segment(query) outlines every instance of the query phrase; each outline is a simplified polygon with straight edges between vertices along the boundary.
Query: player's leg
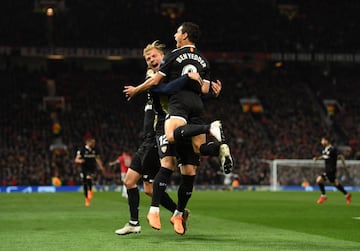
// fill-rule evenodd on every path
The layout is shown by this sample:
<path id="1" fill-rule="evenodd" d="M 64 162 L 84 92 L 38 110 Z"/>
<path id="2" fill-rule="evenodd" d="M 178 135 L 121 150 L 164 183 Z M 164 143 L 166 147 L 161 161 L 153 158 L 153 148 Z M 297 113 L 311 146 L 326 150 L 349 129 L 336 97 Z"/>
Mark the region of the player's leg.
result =
<path id="1" fill-rule="evenodd" d="M 171 222 L 174 226 L 174 231 L 181 235 L 185 234 L 187 227 L 187 217 L 185 209 L 192 195 L 196 173 L 196 167 L 200 164 L 199 159 L 199 155 L 194 153 L 192 143 L 189 139 L 186 141 L 182 141 L 177 143 L 177 151 L 179 155 L 181 165 L 180 169 L 181 173 L 181 179 L 180 184 L 178 190 L 178 202 L 176 210 L 171 218 Z"/>
<path id="2" fill-rule="evenodd" d="M 231 172 L 232 166 L 233 168 L 233 163 L 231 155 L 229 146 L 225 142 L 225 138 L 223 135 L 222 129 L 219 128 L 219 137 L 221 138 L 220 143 L 216 142 L 206 142 L 206 134 L 198 134 L 199 132 L 203 133 L 207 130 L 194 130 L 193 133 L 183 133 L 186 131 L 186 127 L 202 127 L 206 128 L 211 126 L 201 125 L 189 124 L 187 125 L 181 126 L 175 129 L 174 134 L 174 139 L 178 141 L 183 140 L 184 138 L 192 136 L 194 149 L 195 153 L 198 153 L 204 156 L 218 156 L 220 160 L 221 166 L 223 170 L 226 174 Z"/>
<path id="3" fill-rule="evenodd" d="M 219 142 L 223 142 L 225 140 L 223 136 L 222 126 L 220 121 L 215 121 L 208 125 L 209 124 L 204 123 L 203 117 L 204 115 L 204 105 L 202 99 L 195 93 L 187 91 L 183 91 L 171 97 L 168 104 L 168 108 L 170 119 L 165 122 L 165 129 L 166 135 L 170 143 L 186 138 L 190 138 L 197 135 L 202 134 L 209 134 L 215 137 Z"/>
<path id="4" fill-rule="evenodd" d="M 201 134 L 207 134 L 211 135 L 216 138 L 219 142 L 223 142 L 224 138 L 222 128 L 221 122 L 218 120 L 216 121 L 215 121 L 210 124 L 188 124 L 180 125 L 173 129 L 172 136 L 170 131 L 169 133 L 169 138 L 170 138 L 169 142 L 172 143 L 179 140 L 192 137 Z"/>
<path id="5" fill-rule="evenodd" d="M 87 185 L 88 195 L 87 197 L 90 199 L 94 198 L 93 197 L 92 184 L 92 175 L 90 174 L 89 173 L 86 177 L 86 181 Z"/>
<path id="6" fill-rule="evenodd" d="M 177 234 L 184 235 L 187 229 L 187 224 L 189 212 L 186 207 L 192 195 L 194 184 L 196 173 L 196 167 L 192 165 L 181 165 L 181 179 L 178 191 L 178 202 L 177 207 L 170 220 L 174 227 L 174 230 Z"/>
<path id="7" fill-rule="evenodd" d="M 166 156 L 161 159 L 161 166 L 159 170 L 154 179 L 153 186 L 153 194 L 151 204 L 147 218 L 150 226 L 155 229 L 159 230 L 161 229 L 160 216 L 160 202 L 164 195 L 171 176 L 176 166 L 176 158 L 173 156 Z"/>
<path id="8" fill-rule="evenodd" d="M 122 171 L 121 176 L 121 180 L 123 184 L 122 185 L 122 197 L 127 198 L 128 198 L 127 189 L 126 185 L 125 184 L 125 178 L 127 174 L 128 173 L 123 173 Z"/>
<path id="9" fill-rule="evenodd" d="M 179 140 L 185 137 L 181 132 L 181 128 L 180 130 L 179 127 L 182 128 L 187 124 L 186 119 L 183 118 L 179 116 L 172 116 L 168 118 L 167 118 L 165 122 L 165 134 L 167 139 L 170 144 L 174 144 L 176 140 L 175 137 Z M 177 134 L 175 135 L 174 131 L 175 132 L 176 130 Z M 189 137 L 193 136 L 191 135 L 192 136 L 187 136 Z"/>
<path id="10" fill-rule="evenodd" d="M 221 130 L 221 135 L 222 140 L 221 143 L 215 142 L 206 142 L 206 135 L 202 134 L 195 136 L 192 137 L 192 141 L 194 150 L 195 153 L 200 154 L 204 156 L 218 156 L 220 161 L 221 167 L 224 173 L 228 174 L 232 171 L 233 163 L 231 155 L 229 146 L 225 143 L 225 138 L 223 135 L 222 128 Z M 191 121 L 197 124 L 201 124 L 203 120 L 199 117 L 194 117 L 190 119 L 192 120 Z"/>
<path id="11" fill-rule="evenodd" d="M 89 169 L 85 171 L 86 175 L 85 174 L 87 186 L 87 197 L 90 201 L 93 197 L 93 191 L 92 187 L 93 179 L 95 171 L 95 167 L 90 169 Z"/>
<path id="12" fill-rule="evenodd" d="M 191 137 L 196 141 L 193 145 L 196 153 L 199 153 L 201 145 L 203 145 L 202 149 L 204 154 L 205 152 L 213 154 L 212 150 L 215 149 L 211 146 L 206 144 L 206 139 L 204 135 L 206 133 L 214 136 L 221 144 L 219 148 L 219 155 L 214 155 L 219 157 L 222 169 L 226 173 L 230 173 L 233 166 L 233 161 L 231 155 L 229 146 L 226 144 L 222 126 L 220 121 L 215 121 L 209 125 L 205 124 L 203 119 L 204 115 L 204 106 L 200 97 L 191 92 L 183 92 L 182 95 L 173 95 L 169 101 L 169 112 L 170 118 L 165 121 L 165 131 L 170 143 L 174 142 L 175 140 L 178 142 L 183 139 Z M 198 139 L 202 139 L 199 142 Z"/>
<path id="13" fill-rule="evenodd" d="M 134 170 L 130 168 L 129 168 L 126 175 L 125 180 L 124 180 L 127 191 L 128 197 L 128 202 L 130 213 L 130 223 L 137 225 L 139 222 L 139 205 L 140 197 L 138 188 L 137 184 L 141 177 L 141 174 Z"/>
<path id="14" fill-rule="evenodd" d="M 177 205 L 176 204 L 169 195 L 166 191 L 165 191 L 160 201 L 160 204 L 165 208 L 172 213 L 176 210 Z M 144 180 L 143 185 L 144 189 L 144 193 L 149 196 L 152 197 L 153 191 L 153 183 L 151 182 L 145 182 Z"/>
<path id="15" fill-rule="evenodd" d="M 137 233 L 141 232 L 141 228 L 139 220 L 139 212 L 140 196 L 139 191 L 137 185 L 137 183 L 141 177 L 141 174 L 140 174 L 136 171 L 130 168 L 129 168 L 126 174 L 124 181 L 127 191 L 128 199 L 128 203 L 130 214 L 130 219 L 128 223 L 126 223 L 124 227 L 115 231 L 115 233 L 119 235 L 123 235 L 133 233 Z"/>
<path id="16" fill-rule="evenodd" d="M 85 170 L 82 170 L 80 174 L 80 177 L 82 181 L 83 187 L 83 193 L 85 197 L 85 206 L 90 206 L 90 199 L 88 197 L 88 189 L 87 174 Z"/>
<path id="17" fill-rule="evenodd" d="M 115 231 L 115 233 L 119 235 L 123 235 L 133 233 L 139 233 L 141 230 L 139 219 L 139 212 L 140 196 L 137 184 L 140 179 L 142 175 L 142 169 L 141 158 L 144 153 L 144 148 L 142 144 L 135 154 L 130 167 L 127 172 L 123 180 L 126 190 L 128 198 L 128 202 L 130 217 L 129 223 L 126 223 L 124 227 Z"/>
<path id="18" fill-rule="evenodd" d="M 153 193 L 153 185 L 154 179 L 159 170 L 161 166 L 159 157 L 157 147 L 156 145 L 152 145 L 148 150 L 144 156 L 142 163 L 143 163 L 143 179 L 144 191 L 148 196 L 152 197 Z M 160 198 L 160 203 L 163 207 L 167 209 L 172 213 L 174 212 L 176 208 L 176 204 L 171 198 L 166 191 L 165 191 L 161 199 Z"/>
<path id="19" fill-rule="evenodd" d="M 336 176 L 336 174 L 333 174 L 329 179 L 329 180 L 333 186 L 335 186 L 337 189 L 338 190 L 344 194 L 346 199 L 346 202 L 349 206 L 351 203 L 351 197 L 352 197 L 351 193 L 347 192 L 341 183 L 335 178 Z"/>
<path id="20" fill-rule="evenodd" d="M 319 175 L 316 179 L 316 183 L 318 184 L 321 194 L 320 198 L 317 200 L 317 204 L 321 204 L 327 200 L 327 198 L 325 190 L 325 186 L 324 182 L 326 177 L 326 175 L 322 174 L 324 175 Z"/>
<path id="21" fill-rule="evenodd" d="M 226 144 L 221 144 L 227 146 L 227 152 L 223 151 L 221 156 L 220 154 L 220 149 L 224 148 L 224 146 L 220 147 L 219 143 L 215 142 L 212 144 L 206 144 L 206 134 L 203 134 L 209 131 L 210 125 L 202 125 L 202 119 L 196 118 L 197 124 L 186 124 L 186 119 L 180 116 L 172 116 L 165 121 L 165 133 L 169 143 L 172 144 L 176 142 L 181 142 L 186 140 L 192 138 L 194 151 L 197 154 L 213 156 L 219 156 L 223 167 L 225 166 L 227 174 L 232 167 L 232 161 L 229 148 Z M 225 161 L 226 159 L 230 160 L 230 163 Z M 191 118 L 192 122 L 195 118 Z M 168 137 L 170 137 L 170 141 Z"/>

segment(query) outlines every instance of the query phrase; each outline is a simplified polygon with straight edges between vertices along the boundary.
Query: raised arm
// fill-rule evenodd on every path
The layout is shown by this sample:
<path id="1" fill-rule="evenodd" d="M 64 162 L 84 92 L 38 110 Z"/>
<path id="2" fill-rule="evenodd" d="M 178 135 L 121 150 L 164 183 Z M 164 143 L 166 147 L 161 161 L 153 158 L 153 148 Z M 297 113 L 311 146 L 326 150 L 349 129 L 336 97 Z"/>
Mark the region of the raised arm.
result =
<path id="1" fill-rule="evenodd" d="M 149 78 L 146 80 L 141 84 L 135 87 L 133 86 L 124 86 L 124 88 L 123 92 L 125 93 L 127 100 L 129 100 L 133 97 L 140 93 L 150 89 L 152 87 L 158 85 L 163 77 L 164 76 L 159 73 L 156 73 L 153 77 Z"/>

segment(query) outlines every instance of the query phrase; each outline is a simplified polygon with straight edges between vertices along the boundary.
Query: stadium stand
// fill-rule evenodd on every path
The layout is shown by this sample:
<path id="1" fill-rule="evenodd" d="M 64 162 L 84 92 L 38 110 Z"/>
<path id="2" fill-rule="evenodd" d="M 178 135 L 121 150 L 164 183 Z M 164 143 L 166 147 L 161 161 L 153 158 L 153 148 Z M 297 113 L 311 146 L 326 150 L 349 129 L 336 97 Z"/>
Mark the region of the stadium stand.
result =
<path id="1" fill-rule="evenodd" d="M 53 46 L 76 48 L 140 48 L 157 38 L 169 45 L 173 45 L 172 35 L 181 20 L 193 19 L 202 26 L 205 39 L 200 45 L 203 51 L 214 52 L 256 52 L 357 53 L 359 41 L 353 34 L 359 24 L 357 14 L 360 7 L 355 0 L 344 1 L 330 4 L 325 1 L 297 1 L 297 5 L 285 1 L 241 1 L 229 0 L 220 9 L 216 0 L 200 0 L 190 6 L 187 2 L 141 1 L 97 1 L 95 6 L 87 0 L 67 1 L 62 9 L 57 9 L 51 24 L 48 17 L 35 9 L 33 1 L 8 1 L 1 2 L 0 15 L 0 35 L 2 39 L 0 46 L 12 48 L 12 52 L 0 54 L 0 155 L 1 185 L 36 185 L 51 184 L 51 176 L 60 175 L 63 184 L 81 184 L 76 168 L 72 162 L 76 150 L 87 135 L 92 134 L 96 138 L 105 164 L 118 155 L 124 145 L 135 153 L 141 136 L 143 98 L 137 98 L 129 104 L 121 93 L 124 84 L 140 82 L 143 78 L 145 65 L 142 58 L 112 63 L 97 61 L 90 63 L 103 65 L 92 70 L 84 66 L 86 59 L 59 62 L 43 59 L 36 68 L 29 57 L 21 57 L 15 52 L 22 46 L 48 47 Z M 232 61 L 212 56 L 211 62 L 215 78 L 222 79 L 223 91 L 219 99 L 206 102 L 207 120 L 222 119 L 235 163 L 235 172 L 241 185 L 270 185 L 269 167 L 264 160 L 283 158 L 309 159 L 319 151 L 319 138 L 322 133 L 330 132 L 345 152 L 348 159 L 360 159 L 360 139 L 359 74 L 356 69 L 358 62 L 284 62 L 279 67 L 272 61 L 253 62 L 249 59 Z M 58 114 L 61 127 L 61 142 L 66 145 L 65 151 L 59 153 L 48 150 L 54 141 L 53 122 L 49 113 L 44 107 L 42 99 L 48 95 L 46 79 L 54 79 L 56 84 L 56 94 L 65 97 L 65 109 Z M 202 157 L 196 184 L 201 185 L 222 184 L 223 175 L 219 171 L 218 159 Z M 261 112 L 245 112 L 239 100 L 252 97 L 259 99 L 263 107 Z M 118 184 L 120 180 L 119 173 L 112 169 L 107 177 L 98 176 L 96 181 L 100 184 Z M 336 100 L 337 108 L 333 114 L 329 115 L 323 100 Z M 179 174 L 175 172 L 171 184 L 178 184 Z M 228 13 L 220 23 L 216 17 L 224 13 Z M 205 3 L 212 11 L 204 12 L 201 8 Z M 138 19 L 139 14 L 152 22 L 143 22 Z M 53 37 L 49 38 L 49 24 L 52 25 Z M 336 19 L 346 19 L 341 26 Z"/>

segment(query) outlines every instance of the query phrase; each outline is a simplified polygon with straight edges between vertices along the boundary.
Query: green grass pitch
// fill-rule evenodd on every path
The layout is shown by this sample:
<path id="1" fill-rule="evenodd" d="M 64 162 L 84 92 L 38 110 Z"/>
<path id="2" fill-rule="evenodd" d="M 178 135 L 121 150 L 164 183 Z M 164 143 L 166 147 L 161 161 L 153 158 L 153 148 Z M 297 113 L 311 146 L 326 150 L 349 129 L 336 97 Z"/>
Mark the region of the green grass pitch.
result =
<path id="1" fill-rule="evenodd" d="M 117 192 L 95 192 L 91 207 L 85 207 L 83 193 L 26 193 L 0 194 L 0 250 L 111 250 L 150 250 L 165 251 L 241 250 L 360 250 L 360 193 L 353 193 L 353 202 L 350 206 L 346 205 L 344 196 L 338 192 L 328 192 L 328 199 L 323 205 L 316 205 L 319 192 L 307 192 L 195 191 L 188 205 L 191 212 L 188 232 L 183 236 L 176 235 L 169 221 L 170 213 L 161 208 L 162 228 L 159 232 L 149 227 L 145 218 L 151 200 L 141 192 L 140 220 L 142 225 L 142 233 L 120 236 L 114 234 L 115 229 L 122 227 L 129 219 L 127 201 Z M 176 198 L 176 192 L 170 192 L 171 197 Z"/>

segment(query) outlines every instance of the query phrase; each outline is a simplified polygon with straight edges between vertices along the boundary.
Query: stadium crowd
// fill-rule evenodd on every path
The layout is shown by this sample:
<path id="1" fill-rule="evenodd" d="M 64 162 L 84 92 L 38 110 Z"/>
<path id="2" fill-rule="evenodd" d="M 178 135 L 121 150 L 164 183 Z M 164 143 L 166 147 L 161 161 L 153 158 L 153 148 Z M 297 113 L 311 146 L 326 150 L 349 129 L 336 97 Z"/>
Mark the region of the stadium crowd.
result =
<path id="1" fill-rule="evenodd" d="M 90 135 L 95 137 L 105 164 L 116 157 L 124 147 L 135 152 L 141 140 L 142 112 L 143 97 L 128 103 L 122 93 L 122 85 L 130 81 L 132 76 L 140 77 L 144 67 L 140 64 L 125 75 L 109 71 L 70 71 L 55 78 L 57 95 L 65 96 L 65 108 L 58 113 L 61 130 L 60 137 L 67 150 L 58 152 L 48 150 L 56 137 L 52 129 L 52 120 L 43 103 L 43 97 L 47 96 L 46 78 L 44 72 L 30 72 L 25 69 L 16 68 L 1 71 L 1 120 L 0 147 L 2 185 L 34 185 L 51 184 L 52 176 L 59 176 L 65 185 L 80 184 L 77 167 L 73 163 L 75 152 L 82 145 L 85 138 Z M 338 143 L 352 148 L 346 152 L 347 159 L 359 159 L 359 106 L 356 95 L 350 86 L 360 84 L 355 78 L 348 79 L 349 74 L 333 72 L 333 77 L 313 75 L 303 79 L 289 69 L 281 69 L 270 67 L 259 73 L 254 71 L 234 72 L 230 65 L 215 63 L 214 68 L 218 78 L 223 80 L 223 91 L 219 99 L 206 101 L 206 120 L 221 119 L 231 148 L 235 164 L 234 172 L 241 184 L 261 184 L 266 185 L 270 184 L 269 164 L 265 161 L 277 158 L 309 159 L 320 151 L 319 139 L 323 133 L 330 132 L 336 135 Z M 196 185 L 209 185 L 222 184 L 223 176 L 219 168 L 218 158 L 202 158 L 201 167 L 198 171 Z M 238 98 L 255 96 L 262 102 L 263 112 L 247 112 L 243 110 Z M 120 170 L 108 168 L 108 175 L 96 177 L 99 184 L 120 184 Z M 330 117 L 322 104 L 323 98 L 337 99 L 343 108 Z M 296 177 L 283 183 L 298 183 L 301 177 Z M 177 184 L 179 177 L 175 172 L 172 183 Z M 330 119 L 331 124 L 323 120 Z M 329 84 L 335 87 L 329 89 Z"/>
<path id="2" fill-rule="evenodd" d="M 154 0 L 150 1 L 103 1 L 91 2 L 82 0 L 66 1 L 59 0 L 53 17 L 46 16 L 38 4 L 45 1 L 15 1 L 7 0 L 1 2 L 0 15 L 0 26 L 1 46 L 39 46 L 98 48 L 141 48 L 149 42 L 158 39 L 169 45 L 174 45 L 173 36 L 179 20 L 191 19 L 200 24 L 206 39 L 198 45 L 202 51 L 241 52 L 281 52 L 358 53 L 359 36 L 353 33 L 359 28 L 358 14 L 360 6 L 355 0 L 328 3 L 327 1 L 243 1 L 229 0 L 219 8 L 219 0 L 200 0 L 195 4 L 188 2 Z M 105 164 L 116 157 L 125 147 L 134 153 L 141 140 L 143 96 L 128 103 L 122 93 L 124 84 L 142 82 L 145 65 L 142 59 L 130 60 L 103 70 L 90 70 L 82 67 L 81 58 L 78 63 L 57 64 L 49 61 L 47 70 L 27 68 L 16 55 L 0 55 L 0 157 L 1 185 L 34 185 L 51 184 L 52 176 L 59 176 L 65 185 L 81 184 L 77 166 L 73 164 L 75 153 L 88 135 L 94 136 Z M 359 74 L 351 63 L 310 63 L 292 62 L 276 67 L 269 61 L 259 67 L 244 66 L 250 62 L 228 62 L 224 60 L 215 60 L 211 62 L 214 76 L 223 82 L 223 91 L 218 99 L 206 101 L 206 120 L 221 119 L 230 145 L 235 165 L 234 173 L 241 184 L 266 185 L 270 183 L 270 172 L 268 160 L 279 158 L 309 159 L 318 154 L 321 147 L 319 143 L 320 136 L 325 132 L 333 134 L 338 146 L 343 146 L 347 159 L 360 159 L 360 133 Z M 222 184 L 223 178 L 217 158 L 202 157 L 196 181 L 197 185 Z M 55 79 L 56 95 L 65 97 L 65 107 L 57 114 L 60 127 L 55 133 L 53 126 L 54 118 L 44 105 L 43 98 L 50 95 L 46 84 L 48 79 Z M 95 180 L 100 184 L 120 184 L 120 170 L 109 168 L 106 176 L 98 175 Z M 253 97 L 260 100 L 263 110 L 255 112 L 246 112 L 239 99 Z M 336 109 L 331 115 L 322 102 L 326 99 L 337 101 Z M 301 180 L 301 174 L 292 174 L 283 184 L 298 184 Z M 66 147 L 49 151 L 57 139 Z M 172 179 L 173 184 L 178 184 L 179 174 L 175 173 Z M 204 4 L 213 11 L 203 11 Z M 139 15 L 152 22 L 143 22 Z M 221 16 L 221 22 L 215 17 Z"/>
<path id="3" fill-rule="evenodd" d="M 136 1 L 118 0 L 98 1 L 74 0 L 70 1 L 62 0 L 49 1 L 35 0 L 31 1 L 25 0 L 2 0 L 0 11 L 0 33 L 2 45 L 19 46 L 47 46 L 70 47 L 141 48 L 145 44 L 156 39 L 160 39 L 166 44 L 172 44 L 173 40 L 167 34 L 173 34 L 176 28 L 178 19 L 187 20 L 193 20 L 200 25 L 207 39 L 200 44 L 203 51 L 283 51 L 352 52 L 358 51 L 359 39 L 355 32 L 359 29 L 358 15 L 360 7 L 357 0 L 335 1 L 314 1 L 300 0 L 296 1 L 282 0 L 254 0 L 248 1 L 228 0 L 223 5 L 216 0 L 198 0 L 194 2 L 187 1 L 159 0 Z M 55 15 L 51 17 L 46 16 L 45 6 L 41 2 L 49 3 L 54 2 Z M 152 20 L 146 23 L 142 20 Z"/>

